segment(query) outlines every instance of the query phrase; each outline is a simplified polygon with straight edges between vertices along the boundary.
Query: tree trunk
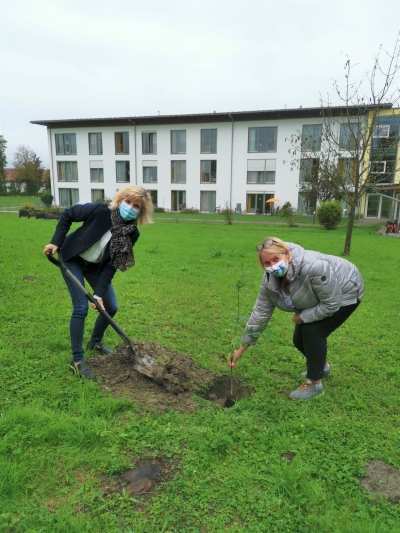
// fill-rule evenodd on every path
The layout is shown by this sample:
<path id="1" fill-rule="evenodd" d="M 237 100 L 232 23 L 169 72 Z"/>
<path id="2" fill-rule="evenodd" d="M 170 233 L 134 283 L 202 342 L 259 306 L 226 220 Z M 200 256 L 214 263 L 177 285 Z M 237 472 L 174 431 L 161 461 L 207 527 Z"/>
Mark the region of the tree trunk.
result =
<path id="1" fill-rule="evenodd" d="M 352 232 L 354 224 L 355 217 L 355 213 L 357 202 L 353 202 L 350 206 L 350 209 L 347 229 L 345 243 L 343 253 L 344 256 L 350 255 L 351 242 L 352 236 Z"/>

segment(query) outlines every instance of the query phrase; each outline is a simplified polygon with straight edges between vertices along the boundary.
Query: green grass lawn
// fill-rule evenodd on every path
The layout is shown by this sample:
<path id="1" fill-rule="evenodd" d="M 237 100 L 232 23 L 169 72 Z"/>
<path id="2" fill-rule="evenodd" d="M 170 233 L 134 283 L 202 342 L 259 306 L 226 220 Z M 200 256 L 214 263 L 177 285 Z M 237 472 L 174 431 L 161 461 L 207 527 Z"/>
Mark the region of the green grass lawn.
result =
<path id="1" fill-rule="evenodd" d="M 26 196 L 21 195 L 17 196 L 5 195 L 7 196 L 0 196 L 0 211 L 6 212 L 12 210 L 18 210 L 24 203 L 28 202 L 43 207 L 43 203 L 41 202 L 40 197 Z"/>
<path id="2" fill-rule="evenodd" d="M 313 219 L 311 216 L 299 216 L 287 217 L 260 215 L 234 214 L 233 219 L 234 224 L 242 222 L 251 223 L 253 222 L 277 225 L 287 224 L 290 220 L 295 224 L 313 224 Z M 203 221 L 214 221 L 225 222 L 225 217 L 221 214 L 210 214 L 204 213 L 190 214 L 182 213 L 167 212 L 163 213 L 154 213 L 154 220 L 169 219 L 180 221 L 184 220 Z M 36 204 L 43 207 L 40 197 L 14 196 L 0 196 L 0 211 L 6 212 L 18 208 L 25 202 Z M 343 218 L 342 225 L 346 225 L 348 220 Z M 317 219 L 315 218 L 314 224 L 318 225 Z"/>
<path id="3" fill-rule="evenodd" d="M 290 314 L 276 311 L 263 338 L 244 355 L 234 374 L 255 391 L 251 399 L 241 400 L 229 410 L 199 399 L 199 407 L 193 415 L 168 411 L 160 415 L 146 413 L 146 406 L 129 404 L 125 398 L 113 399 L 95 383 L 81 381 L 69 374 L 69 320 L 71 304 L 58 269 L 48 262 L 42 252 L 53 233 L 57 220 L 18 219 L 18 214 L 0 214 L 1 271 L 0 284 L 1 310 L 0 351 L 1 365 L 0 412 L 0 533 L 35 533 L 387 533 L 400 532 L 400 503 L 392 504 L 382 498 L 375 500 L 360 487 L 359 478 L 364 475 L 366 461 L 376 458 L 400 469 L 400 371 L 398 346 L 400 239 L 375 235 L 368 226 L 354 229 L 351 260 L 362 270 L 366 284 L 366 296 L 358 311 L 329 339 L 329 361 L 332 365 L 332 377 L 326 382 L 324 395 L 308 402 L 292 402 L 287 395 L 301 383 L 304 360 L 291 343 L 293 325 Z M 188 223 L 171 219 L 141 229 L 141 237 L 135 249 L 136 266 L 125 273 L 117 273 L 114 283 L 120 305 L 116 320 L 130 337 L 163 344 L 172 350 L 190 354 L 195 362 L 218 375 L 230 373 L 224 357 L 239 343 L 241 328 L 235 327 L 239 279 L 247 281 L 240 293 L 241 327 L 251 311 L 262 276 L 256 260 L 254 247 L 271 233 L 311 249 L 339 255 L 344 247 L 345 228 L 328 232 L 316 227 L 267 226 L 257 224 Z M 104 494 L 104 479 L 134 466 L 132 457 L 162 457 L 174 465 L 176 474 L 147 500 L 124 494 Z M 121 341 L 111 328 L 104 341 L 112 347 Z M 89 312 L 86 342 L 96 314 Z M 291 463 L 282 457 L 287 453 L 296 454 Z"/>

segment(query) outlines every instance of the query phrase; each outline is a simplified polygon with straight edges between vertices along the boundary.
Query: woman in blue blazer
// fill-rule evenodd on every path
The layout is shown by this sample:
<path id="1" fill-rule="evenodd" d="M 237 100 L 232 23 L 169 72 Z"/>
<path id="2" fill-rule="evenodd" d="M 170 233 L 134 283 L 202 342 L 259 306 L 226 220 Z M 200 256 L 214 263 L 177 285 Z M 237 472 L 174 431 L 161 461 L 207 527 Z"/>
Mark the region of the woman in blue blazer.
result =
<path id="1" fill-rule="evenodd" d="M 91 203 L 69 207 L 62 212 L 54 234 L 49 244 L 45 245 L 44 252 L 59 253 L 59 258 L 82 284 L 87 280 L 99 304 L 112 318 L 118 310 L 116 298 L 111 282 L 117 270 L 125 271 L 135 264 L 133 248 L 140 235 L 137 223 L 145 225 L 151 222 L 153 206 L 149 192 L 140 186 L 133 185 L 122 189 L 115 195 L 110 205 L 103 203 Z M 73 308 L 70 324 L 72 359 L 70 367 L 75 373 L 89 379 L 94 379 L 95 375 L 84 359 L 83 340 L 85 319 L 88 312 L 88 301 L 75 285 L 62 273 L 72 300 Z M 105 318 L 99 313 L 87 348 L 103 354 L 113 353 L 101 342 L 108 323 Z M 84 222 L 77 230 L 68 235 L 67 234 L 73 222 Z"/>

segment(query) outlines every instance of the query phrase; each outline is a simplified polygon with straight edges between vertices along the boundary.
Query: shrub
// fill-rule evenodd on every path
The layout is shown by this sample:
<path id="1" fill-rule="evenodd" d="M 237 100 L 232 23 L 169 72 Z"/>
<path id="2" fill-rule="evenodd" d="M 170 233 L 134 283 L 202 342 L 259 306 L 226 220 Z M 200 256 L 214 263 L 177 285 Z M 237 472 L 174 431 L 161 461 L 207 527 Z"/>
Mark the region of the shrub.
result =
<path id="1" fill-rule="evenodd" d="M 284 217 L 289 217 L 293 215 L 294 213 L 294 209 L 290 202 L 286 202 L 278 211 L 279 216 Z"/>
<path id="2" fill-rule="evenodd" d="M 320 224 L 326 229 L 336 229 L 341 219 L 342 213 L 342 207 L 340 201 L 326 201 L 321 204 L 317 211 L 317 217 Z"/>
<path id="3" fill-rule="evenodd" d="M 233 221 L 234 211 L 229 207 L 228 202 L 226 202 L 225 207 L 226 208 L 221 211 L 220 210 L 220 214 L 224 216 L 227 224 L 230 225 L 232 225 Z"/>
<path id="4" fill-rule="evenodd" d="M 21 204 L 22 208 L 21 206 L 20 211 L 25 211 L 23 210 L 32 211 L 36 211 L 37 209 L 37 205 L 30 202 L 25 202 Z"/>
<path id="5" fill-rule="evenodd" d="M 48 208 L 50 208 L 53 202 L 54 198 L 50 191 L 45 191 L 41 197 L 41 200 L 44 205 Z"/>
<path id="6" fill-rule="evenodd" d="M 161 207 L 154 207 L 154 212 L 157 213 L 163 213 L 165 212 L 165 208 Z"/>
<path id="7" fill-rule="evenodd" d="M 185 214 L 195 214 L 200 213 L 200 210 L 197 209 L 192 207 L 193 208 L 185 208 L 181 209 L 180 213 Z"/>

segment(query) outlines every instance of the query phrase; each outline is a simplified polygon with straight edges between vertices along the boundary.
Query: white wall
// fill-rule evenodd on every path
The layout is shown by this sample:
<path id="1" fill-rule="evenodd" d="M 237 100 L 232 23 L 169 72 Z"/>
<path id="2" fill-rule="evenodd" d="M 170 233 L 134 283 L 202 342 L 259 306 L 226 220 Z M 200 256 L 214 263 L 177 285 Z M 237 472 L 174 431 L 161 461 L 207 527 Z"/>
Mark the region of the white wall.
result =
<path id="1" fill-rule="evenodd" d="M 79 188 L 79 202 L 84 203 L 91 201 L 91 189 L 104 189 L 106 198 L 112 198 L 116 191 L 125 185 L 116 182 L 116 161 L 130 160 L 131 184 L 144 185 L 147 189 L 158 190 L 158 206 L 171 209 L 171 190 L 186 190 L 186 206 L 200 208 L 200 191 L 216 191 L 216 205 L 223 207 L 231 202 L 233 208 L 239 203 L 246 210 L 246 193 L 268 193 L 280 199 L 280 206 L 288 201 L 297 208 L 298 198 L 299 170 L 290 168 L 289 144 L 285 139 L 298 130 L 301 131 L 303 124 L 322 124 L 322 120 L 312 119 L 286 119 L 271 121 L 258 121 L 234 122 L 233 132 L 233 152 L 232 185 L 231 189 L 231 142 L 232 122 L 195 124 L 142 126 L 114 126 L 97 128 L 89 127 L 55 129 L 49 130 L 50 155 L 53 190 L 55 202 L 59 203 L 58 188 Z M 277 151 L 266 153 L 248 153 L 248 127 L 278 126 Z M 276 177 L 275 184 L 247 184 L 247 159 L 276 159 Z M 55 144 L 56 133 L 76 133 L 77 156 L 56 155 Z M 57 182 L 57 161 L 78 161 L 78 182 Z M 217 154 L 200 154 L 200 137 L 201 129 L 218 129 Z M 217 184 L 200 184 L 200 163 L 203 159 L 217 159 Z M 186 154 L 171 154 L 170 131 L 186 129 Z M 171 184 L 171 160 L 186 160 L 186 184 Z M 143 184 L 142 160 L 156 160 L 158 167 L 158 183 Z M 129 132 L 130 155 L 115 155 L 114 132 Z M 141 132 L 157 132 L 157 154 L 142 154 Z M 89 155 L 88 132 L 102 132 L 103 148 L 103 155 Z M 89 161 L 103 160 L 104 174 L 104 183 L 91 183 Z M 136 131 L 136 156 L 135 153 L 135 129 Z"/>

